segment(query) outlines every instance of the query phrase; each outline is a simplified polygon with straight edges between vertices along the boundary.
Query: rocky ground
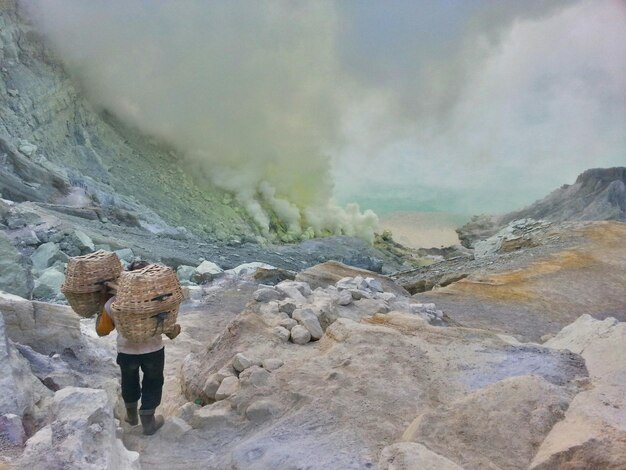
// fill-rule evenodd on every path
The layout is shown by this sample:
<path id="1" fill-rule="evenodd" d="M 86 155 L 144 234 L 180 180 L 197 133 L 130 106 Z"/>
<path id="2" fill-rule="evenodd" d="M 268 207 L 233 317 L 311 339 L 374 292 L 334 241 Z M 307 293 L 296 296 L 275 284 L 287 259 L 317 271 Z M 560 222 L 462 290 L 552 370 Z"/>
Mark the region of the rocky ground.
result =
<path id="1" fill-rule="evenodd" d="M 555 307 L 574 291 L 590 293 L 597 288 L 576 260 L 594 257 L 585 269 L 602 269 L 605 301 L 623 306 L 623 271 L 626 261 L 622 241 L 624 224 L 600 221 L 567 228 L 573 236 L 551 246 L 547 230 L 530 258 L 495 255 L 497 270 L 480 272 L 500 281 L 478 284 L 476 295 L 481 298 L 482 311 L 468 301 L 475 283 L 463 280 L 427 294 L 412 295 L 388 277 L 331 261 L 302 271 L 292 281 L 270 276 L 265 268 L 262 282 L 255 278 L 254 268 L 221 272 L 200 287 L 190 284 L 179 317 L 184 332 L 174 341 L 166 340 L 166 383 L 161 411 L 166 417 L 166 427 L 150 438 L 120 420 L 121 405 L 114 355 L 114 337 L 94 338 L 93 320 L 81 320 L 65 306 L 25 300 L 5 293 L 0 298 L 5 349 L 3 393 L 2 414 L 2 459 L 11 468 L 198 468 L 285 469 L 542 468 L 623 468 L 626 427 L 624 387 L 626 383 L 626 323 L 605 316 L 614 311 L 605 305 L 563 317 Z M 522 307 L 506 317 L 500 297 L 479 292 L 483 284 L 500 289 L 507 279 L 515 284 L 506 289 L 533 293 L 515 298 Z M 467 296 L 453 308 L 444 305 L 446 297 Z M 536 322 L 530 333 L 520 334 L 516 326 Z M 540 322 L 537 305 L 545 306 Z M 537 290 L 536 276 L 546 288 Z M 529 335 L 544 337 L 528 343 Z"/>

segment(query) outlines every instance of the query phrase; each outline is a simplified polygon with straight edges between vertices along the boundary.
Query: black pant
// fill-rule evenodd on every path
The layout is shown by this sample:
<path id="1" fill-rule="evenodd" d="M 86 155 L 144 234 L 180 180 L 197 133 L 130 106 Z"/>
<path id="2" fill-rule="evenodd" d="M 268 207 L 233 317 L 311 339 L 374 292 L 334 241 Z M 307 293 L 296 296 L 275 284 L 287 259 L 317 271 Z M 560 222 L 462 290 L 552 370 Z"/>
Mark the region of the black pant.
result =
<path id="1" fill-rule="evenodd" d="M 162 395 L 162 389 L 164 382 L 164 348 L 151 353 L 134 355 L 132 354 L 118 353 L 117 358 L 117 363 L 120 367 L 121 371 L 121 380 L 122 396 L 125 403 L 136 403 L 141 397 L 141 410 L 153 410 L 160 404 Z M 140 382 L 139 371 L 140 367 L 143 373 L 143 379 L 140 388 Z"/>

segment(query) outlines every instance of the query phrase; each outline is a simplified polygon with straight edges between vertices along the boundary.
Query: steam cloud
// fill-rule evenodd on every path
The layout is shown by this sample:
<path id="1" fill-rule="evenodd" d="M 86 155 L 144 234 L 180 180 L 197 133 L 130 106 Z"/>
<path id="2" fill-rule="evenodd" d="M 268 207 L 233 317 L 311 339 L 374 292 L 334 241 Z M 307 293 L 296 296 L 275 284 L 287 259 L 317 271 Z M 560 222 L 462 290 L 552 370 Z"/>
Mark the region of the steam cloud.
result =
<path id="1" fill-rule="evenodd" d="M 431 198 L 439 210 L 474 211 L 509 209 L 532 200 L 591 166 L 623 164 L 626 145 L 626 1 L 543 1 L 535 0 L 399 2 L 358 1 L 224 2 L 145 0 L 86 2 L 79 0 L 24 0 L 71 70 L 79 78 L 92 100 L 145 132 L 159 136 L 177 148 L 197 171 L 235 196 L 265 233 L 279 225 L 284 239 L 298 239 L 329 232 L 371 237 L 377 218 L 370 210 L 362 214 L 354 204 L 341 209 L 332 198 L 348 201 L 364 194 L 385 196 L 418 195 L 416 205 Z"/>

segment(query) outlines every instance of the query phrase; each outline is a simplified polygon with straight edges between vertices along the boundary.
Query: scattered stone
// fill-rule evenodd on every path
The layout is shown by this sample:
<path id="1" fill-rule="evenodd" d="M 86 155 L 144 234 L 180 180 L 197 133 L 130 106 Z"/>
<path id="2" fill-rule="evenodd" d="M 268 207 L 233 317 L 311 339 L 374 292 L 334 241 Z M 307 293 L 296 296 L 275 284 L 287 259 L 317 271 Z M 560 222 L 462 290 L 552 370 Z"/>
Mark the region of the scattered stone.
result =
<path id="1" fill-rule="evenodd" d="M 395 300 L 397 298 L 395 294 L 387 292 L 382 292 L 384 293 L 380 293 L 376 294 L 375 298 L 378 299 L 382 300 L 386 302 L 391 302 Z"/>
<path id="2" fill-rule="evenodd" d="M 233 357 L 232 365 L 236 371 L 241 372 L 250 367 L 254 365 L 259 365 L 262 363 L 255 359 L 251 359 L 247 357 L 242 353 L 238 353 Z"/>
<path id="3" fill-rule="evenodd" d="M 253 277 L 256 272 L 257 268 L 268 269 L 275 269 L 275 267 L 266 263 L 256 262 L 250 263 L 245 263 L 238 266 L 226 272 L 232 273 L 240 277 Z"/>
<path id="4" fill-rule="evenodd" d="M 26 434 L 23 426 L 21 417 L 14 414 L 6 414 L 1 416 L 0 417 L 0 443 L 4 439 L 15 446 L 22 446 L 26 440 Z"/>
<path id="5" fill-rule="evenodd" d="M 286 296 L 301 304 L 306 303 L 306 299 L 305 297 L 298 288 L 290 283 L 279 283 L 275 288 Z"/>
<path id="6" fill-rule="evenodd" d="M 230 421 L 233 417 L 234 413 L 229 402 L 224 400 L 225 401 L 219 401 L 213 404 L 199 408 L 195 411 L 191 421 L 192 427 L 196 429 L 213 428 L 219 428 Z"/>
<path id="7" fill-rule="evenodd" d="M 296 320 L 305 327 L 310 334 L 311 338 L 317 340 L 321 338 L 324 333 L 321 326 L 319 321 L 313 310 L 309 309 L 296 309 L 293 314 L 293 319 Z M 293 336 L 293 328 L 292 331 L 292 338 Z"/>
<path id="8" fill-rule="evenodd" d="M 291 317 L 293 313 L 293 312 L 297 307 L 297 303 L 292 299 L 286 299 L 279 302 L 279 311 L 285 313 L 289 316 Z"/>
<path id="9" fill-rule="evenodd" d="M 22 140 L 18 146 L 18 150 L 23 154 L 26 156 L 30 157 L 31 156 L 36 152 L 38 148 L 36 145 L 32 144 L 25 140 Z"/>
<path id="10" fill-rule="evenodd" d="M 223 269 L 215 263 L 206 260 L 201 262 L 199 266 L 195 268 L 195 272 L 194 277 L 192 280 L 200 284 L 204 283 L 209 282 L 215 278 L 218 277 L 224 273 Z"/>
<path id="11" fill-rule="evenodd" d="M 339 294 L 338 304 L 343 306 L 350 305 L 353 301 L 353 296 L 351 292 L 347 290 L 341 290 Z"/>
<path id="12" fill-rule="evenodd" d="M 42 272 L 40 276 L 35 281 L 32 294 L 34 298 L 41 299 L 51 299 L 56 297 L 59 293 L 62 285 L 66 277 L 56 269 L 52 267 Z"/>
<path id="13" fill-rule="evenodd" d="M 83 232 L 79 230 L 75 230 L 73 233 L 73 237 L 75 242 L 75 246 L 80 250 L 81 254 L 86 254 L 95 251 L 95 246 L 91 238 Z"/>
<path id="14" fill-rule="evenodd" d="M 115 252 L 119 259 L 128 263 L 132 262 L 134 260 L 135 256 L 131 248 L 123 248 L 123 249 L 117 250 Z"/>
<path id="15" fill-rule="evenodd" d="M 284 342 L 288 341 L 290 337 L 290 330 L 287 329 L 281 326 L 277 326 L 272 329 L 273 334 L 280 340 Z"/>
<path id="16" fill-rule="evenodd" d="M 18 97 L 20 94 L 18 90 L 14 89 L 7 89 L 7 93 L 12 97 Z"/>
<path id="17" fill-rule="evenodd" d="M 245 413 L 246 417 L 251 421 L 258 424 L 267 421 L 272 418 L 278 414 L 280 409 L 279 405 L 274 402 L 270 400 L 265 399 L 256 401 L 248 406 Z"/>
<path id="18" fill-rule="evenodd" d="M 226 377 L 221 383 L 215 395 L 215 401 L 223 400 L 229 397 L 238 391 L 240 387 L 240 383 L 238 378 L 234 377 Z"/>
<path id="19" fill-rule="evenodd" d="M 196 268 L 192 266 L 184 265 L 180 265 L 176 271 L 178 279 L 182 282 L 192 283 L 192 276 L 196 273 Z"/>
<path id="20" fill-rule="evenodd" d="M 266 370 L 257 365 L 253 365 L 242 372 L 239 377 L 240 382 L 242 386 L 253 385 L 251 386 L 260 387 L 266 385 L 272 375 Z"/>
<path id="21" fill-rule="evenodd" d="M 34 271 L 43 271 L 52 266 L 56 261 L 67 262 L 69 258 L 66 254 L 62 252 L 57 244 L 52 242 L 48 242 L 41 245 L 36 249 L 30 257 Z"/>
<path id="22" fill-rule="evenodd" d="M 300 325 L 295 325 L 292 329 L 290 333 L 292 342 L 296 344 L 302 345 L 308 343 L 311 339 L 311 335 L 309 331 L 305 327 Z"/>
<path id="23" fill-rule="evenodd" d="M 15 462 L 19 468 L 75 468 L 93 469 L 100 468 L 139 469 L 139 453 L 128 451 L 117 437 L 112 405 L 105 390 L 69 387 L 56 392 L 51 408 L 51 424 L 44 427 L 28 440 L 23 455 Z M 42 467 L 42 460 L 46 464 Z"/>
<path id="24" fill-rule="evenodd" d="M 30 286 L 33 286 L 29 281 L 28 273 L 21 263 L 22 256 L 15 248 L 3 232 L 0 232 L 0 290 L 21 296 L 26 298 L 30 297 Z"/>
<path id="25" fill-rule="evenodd" d="M 367 284 L 367 287 L 372 291 L 377 293 L 381 293 L 385 290 L 384 289 L 381 282 L 375 278 L 369 277 L 364 279 Z"/>
<path id="26" fill-rule="evenodd" d="M 178 408 L 174 415 L 188 423 L 191 423 L 194 413 L 202 407 L 194 402 L 188 402 Z"/>
<path id="27" fill-rule="evenodd" d="M 263 360 L 262 364 L 263 368 L 269 371 L 273 371 L 278 369 L 284 365 L 284 361 L 278 358 L 271 358 Z"/>
<path id="28" fill-rule="evenodd" d="M 281 319 L 278 326 L 280 326 L 288 330 L 291 330 L 294 326 L 299 325 L 297 321 L 291 318 Z"/>
<path id="29" fill-rule="evenodd" d="M 257 302 L 268 302 L 274 300 L 280 300 L 284 298 L 284 293 L 279 292 L 275 289 L 268 287 L 263 287 L 254 292 L 253 297 Z"/>

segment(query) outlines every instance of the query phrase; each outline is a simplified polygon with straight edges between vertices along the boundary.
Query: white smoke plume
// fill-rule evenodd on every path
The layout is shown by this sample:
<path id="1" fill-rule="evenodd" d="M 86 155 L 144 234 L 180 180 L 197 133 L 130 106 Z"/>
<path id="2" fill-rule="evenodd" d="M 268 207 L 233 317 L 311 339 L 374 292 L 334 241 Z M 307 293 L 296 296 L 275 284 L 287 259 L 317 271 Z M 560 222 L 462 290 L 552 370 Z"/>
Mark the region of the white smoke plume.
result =
<path id="1" fill-rule="evenodd" d="M 509 210 L 531 201 L 590 167 L 623 165 L 626 160 L 626 2 L 622 0 L 450 0 L 381 2 L 376 0 L 251 2 L 234 0 L 225 2 L 146 0 L 23 0 L 93 101 L 147 133 L 161 137 L 179 150 L 197 173 L 235 194 L 265 234 L 278 233 L 284 241 L 331 233 L 344 233 L 370 237 L 377 217 L 352 205 L 341 208 L 332 201 L 368 200 L 372 207 L 385 200 L 407 202 L 403 210 L 439 210 L 463 212 Z"/>
<path id="2" fill-rule="evenodd" d="M 371 239 L 377 218 L 370 212 L 361 215 L 353 206 L 342 210 L 331 203 L 332 187 L 328 149 L 338 138 L 338 68 L 335 55 L 336 17 L 333 4 L 327 2 L 165 1 L 114 0 L 103 2 L 85 2 L 81 0 L 24 1 L 72 73 L 77 77 L 93 102 L 147 133 L 159 137 L 172 145 L 192 163 L 196 174 L 201 173 L 213 183 L 235 194 L 266 236 L 278 232 L 285 241 L 329 233 L 348 233 Z"/>

